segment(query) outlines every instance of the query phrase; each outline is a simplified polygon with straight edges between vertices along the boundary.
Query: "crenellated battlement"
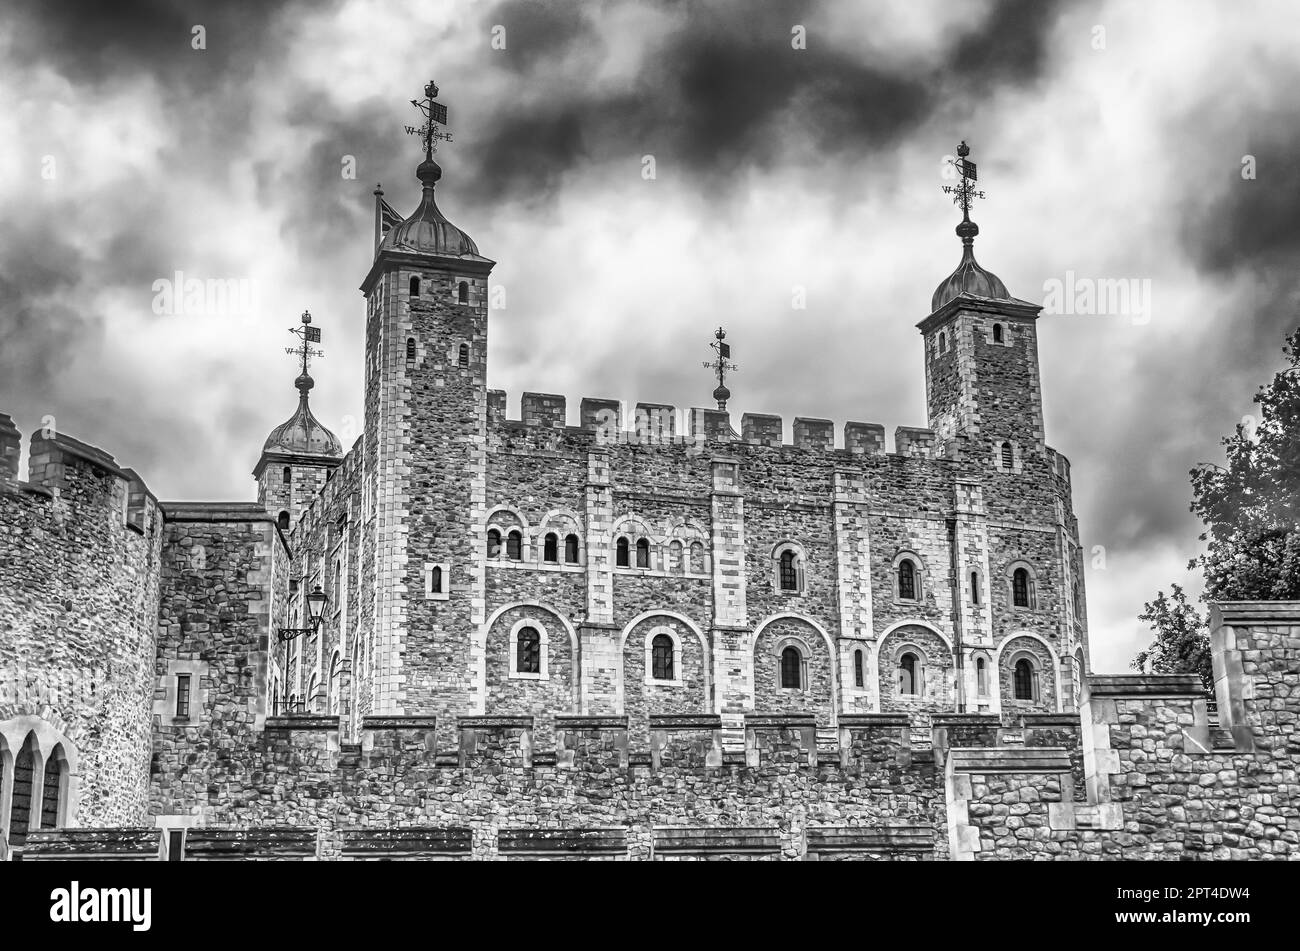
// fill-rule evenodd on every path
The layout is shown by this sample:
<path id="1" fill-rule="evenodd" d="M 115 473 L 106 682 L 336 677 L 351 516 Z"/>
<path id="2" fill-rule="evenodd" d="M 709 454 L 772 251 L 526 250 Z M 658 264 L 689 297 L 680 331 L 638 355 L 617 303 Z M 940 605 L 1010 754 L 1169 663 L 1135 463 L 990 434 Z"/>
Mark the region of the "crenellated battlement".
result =
<path id="1" fill-rule="evenodd" d="M 853 456 L 897 455 L 912 458 L 940 458 L 936 433 L 921 427 L 896 427 L 893 454 L 886 451 L 885 427 L 881 424 L 852 421 L 844 423 L 841 444 L 837 447 L 833 420 L 797 416 L 792 422 L 790 443 L 785 441 L 785 424 L 782 416 L 749 412 L 741 415 L 739 432 L 734 429 L 729 411 L 696 407 L 684 409 L 665 403 L 639 402 L 630 407 L 625 402 L 606 398 L 581 398 L 578 426 L 569 426 L 566 397 L 555 394 L 524 392 L 520 400 L 520 418 L 509 418 L 505 390 L 487 390 L 487 417 L 490 428 L 500 429 L 518 427 L 591 433 L 598 444 L 684 444 L 696 447 L 709 444 L 746 444 L 761 447 Z"/>

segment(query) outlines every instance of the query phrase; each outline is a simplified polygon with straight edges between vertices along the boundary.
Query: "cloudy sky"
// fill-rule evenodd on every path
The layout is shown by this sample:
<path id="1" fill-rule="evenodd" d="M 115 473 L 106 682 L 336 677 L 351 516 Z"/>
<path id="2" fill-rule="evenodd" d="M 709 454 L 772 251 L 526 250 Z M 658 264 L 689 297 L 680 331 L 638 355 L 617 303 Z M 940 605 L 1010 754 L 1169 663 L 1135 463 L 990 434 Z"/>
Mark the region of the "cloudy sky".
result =
<path id="1" fill-rule="evenodd" d="M 1298 323 L 1300 224 L 1300 22 L 1290 2 L 1105 2 L 590 2 L 85 3 L 9 0 L 0 26 L 0 405 L 27 435 L 47 418 L 138 470 L 162 499 L 249 499 L 260 442 L 294 407 L 288 328 L 309 307 L 326 338 L 312 406 L 350 444 L 361 412 L 363 301 L 357 289 L 371 258 L 374 183 L 405 214 L 418 202 L 410 100 L 433 77 L 450 105 L 454 142 L 441 148 L 440 206 L 494 261 L 507 306 L 491 313 L 489 385 L 509 391 L 512 416 L 524 389 L 589 396 L 709 406 L 708 334 L 724 323 L 740 364 L 731 410 L 798 415 L 924 426 L 922 345 L 914 326 L 959 258 L 955 210 L 941 192 L 943 160 L 966 138 L 980 169 L 978 257 L 1019 297 L 1042 302 L 1049 280 L 1135 279 L 1151 296 L 1127 314 L 1044 315 L 1038 327 L 1048 442 L 1070 457 L 1084 545 L 1100 552 L 1087 577 L 1095 668 L 1120 671 L 1149 635 L 1134 616 L 1162 585 L 1200 586 L 1186 568 L 1200 528 L 1188 511 L 1188 468 L 1221 457 L 1217 439 L 1254 408 L 1250 397 L 1279 363 L 1282 335 Z M 249 313 L 155 313 L 155 280 L 189 277 L 244 280 L 257 296 Z M 792 310 L 795 288 L 806 289 L 807 309 Z"/>

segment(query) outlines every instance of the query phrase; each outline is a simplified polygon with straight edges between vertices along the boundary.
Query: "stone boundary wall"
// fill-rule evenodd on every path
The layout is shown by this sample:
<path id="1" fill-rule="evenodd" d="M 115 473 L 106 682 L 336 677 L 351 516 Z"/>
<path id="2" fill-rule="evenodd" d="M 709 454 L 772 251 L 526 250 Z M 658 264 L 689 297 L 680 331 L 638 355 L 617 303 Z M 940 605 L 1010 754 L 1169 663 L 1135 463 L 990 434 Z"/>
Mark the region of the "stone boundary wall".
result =
<path id="1" fill-rule="evenodd" d="M 17 480 L 19 433 L 8 416 L 0 414 L 0 773 L 0 839 L 11 833 L 12 762 L 29 735 L 37 742 L 34 787 L 41 788 L 47 762 L 63 751 L 60 823 L 96 826 L 146 821 L 162 532 L 163 510 L 137 474 L 120 466 L 110 454 L 66 435 L 44 431 L 32 433 L 28 481 Z"/>
<path id="2" fill-rule="evenodd" d="M 1212 605 L 1211 626 L 1219 721 L 1212 723 L 1196 676 L 1093 675 L 1085 684 L 1081 720 L 1087 800 L 1075 802 L 1075 774 L 1069 753 L 1064 747 L 952 749 L 946 761 L 945 778 L 953 858 L 965 860 L 1026 859 L 1300 859 L 1300 783 L 1296 778 L 1300 751 L 1300 602 L 1234 602 Z"/>

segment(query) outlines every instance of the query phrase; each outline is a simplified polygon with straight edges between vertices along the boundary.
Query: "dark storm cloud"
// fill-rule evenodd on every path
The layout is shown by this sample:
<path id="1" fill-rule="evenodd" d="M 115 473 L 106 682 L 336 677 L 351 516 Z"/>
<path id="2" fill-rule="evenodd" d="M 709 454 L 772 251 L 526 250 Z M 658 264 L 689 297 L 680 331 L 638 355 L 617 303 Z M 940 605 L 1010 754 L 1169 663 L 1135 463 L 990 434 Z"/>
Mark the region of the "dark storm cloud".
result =
<path id="1" fill-rule="evenodd" d="M 717 182 L 748 166 L 771 167 L 795 136 L 824 156 L 888 148 L 939 108 L 952 109 L 1002 84 L 1019 85 L 1033 82 L 1044 70 L 1046 40 L 1059 4 L 1008 0 L 972 32 L 963 35 L 940 67 L 888 67 L 863 62 L 817 35 L 823 18 L 816 3 L 660 5 L 683 16 L 683 22 L 657 47 L 647 51 L 633 92 L 589 86 L 583 90 L 495 109 L 481 120 L 487 125 L 470 134 L 474 154 L 482 157 L 470 189 L 476 194 L 546 193 L 564 173 L 585 159 L 651 153 L 660 161 L 687 165 L 696 175 Z M 599 11 L 589 8 L 581 20 L 570 5 L 510 2 L 488 9 L 483 18 L 485 32 L 498 24 L 507 27 L 508 50 L 483 60 L 485 67 L 539 75 L 556 57 L 592 55 L 599 42 Z M 809 49 L 797 51 L 790 46 L 795 23 L 807 28 Z"/>
<path id="2" fill-rule="evenodd" d="M 6 7 L 19 39 L 13 48 L 23 66 L 39 62 L 53 67 L 74 82 L 99 81 L 139 72 L 200 85 L 212 82 L 234 63 L 255 61 L 267 45 L 277 40 L 276 20 L 294 4 L 285 0 L 112 0 L 8 0 Z M 193 26 L 202 25 L 206 30 L 206 49 L 199 53 L 191 47 Z"/>

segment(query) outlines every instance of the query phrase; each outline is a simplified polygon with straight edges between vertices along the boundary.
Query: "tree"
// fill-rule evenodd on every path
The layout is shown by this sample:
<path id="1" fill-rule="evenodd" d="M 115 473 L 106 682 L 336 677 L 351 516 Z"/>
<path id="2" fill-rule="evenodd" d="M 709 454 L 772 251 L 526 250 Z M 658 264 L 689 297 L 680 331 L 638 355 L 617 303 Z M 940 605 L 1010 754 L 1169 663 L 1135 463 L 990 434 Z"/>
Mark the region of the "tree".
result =
<path id="1" fill-rule="evenodd" d="M 1146 603 L 1138 618 L 1149 623 L 1156 636 L 1151 646 L 1137 654 L 1132 664 L 1133 669 L 1145 671 L 1149 663 L 1153 673 L 1198 673 L 1207 692 L 1213 691 L 1213 677 L 1209 634 L 1206 621 L 1187 600 L 1184 590 L 1176 583 L 1171 585 L 1171 596 L 1167 597 L 1163 591 L 1159 591 L 1155 600 Z"/>
<path id="2" fill-rule="evenodd" d="M 1288 336 L 1283 351 L 1290 363 L 1254 396 L 1260 407 L 1260 422 L 1242 421 L 1231 436 L 1223 438 L 1228 466 L 1201 464 L 1191 471 L 1193 494 L 1191 508 L 1207 526 L 1200 539 L 1207 542 L 1206 551 L 1188 566 L 1201 566 L 1205 580 L 1205 598 L 1212 600 L 1300 600 L 1300 333 L 1299 328 Z"/>

